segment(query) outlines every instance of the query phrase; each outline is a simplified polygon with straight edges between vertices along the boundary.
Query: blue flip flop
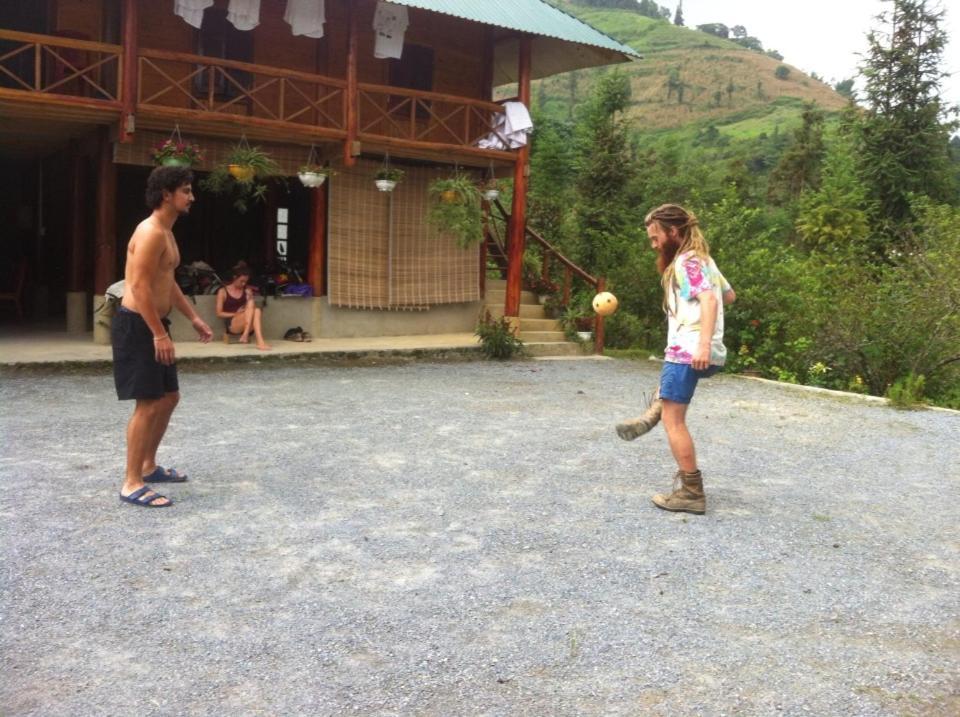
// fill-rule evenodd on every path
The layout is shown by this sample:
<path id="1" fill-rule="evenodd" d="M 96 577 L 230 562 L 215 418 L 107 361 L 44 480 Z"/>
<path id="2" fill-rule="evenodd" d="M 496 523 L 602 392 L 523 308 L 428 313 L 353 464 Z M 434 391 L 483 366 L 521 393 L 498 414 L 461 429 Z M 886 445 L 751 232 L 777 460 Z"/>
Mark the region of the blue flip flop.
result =
<path id="1" fill-rule="evenodd" d="M 145 495 L 151 490 L 147 485 L 126 496 L 120 494 L 120 500 L 138 506 L 152 508 L 159 508 L 172 506 L 173 502 L 158 493 L 150 496 Z M 169 502 L 157 504 L 153 502 L 159 499 L 165 499 Z"/>
<path id="2" fill-rule="evenodd" d="M 186 482 L 189 477 L 185 474 L 180 474 L 174 469 L 166 469 L 158 465 L 152 473 L 143 477 L 144 482 L 149 483 L 163 483 L 161 482 L 173 483 Z"/>

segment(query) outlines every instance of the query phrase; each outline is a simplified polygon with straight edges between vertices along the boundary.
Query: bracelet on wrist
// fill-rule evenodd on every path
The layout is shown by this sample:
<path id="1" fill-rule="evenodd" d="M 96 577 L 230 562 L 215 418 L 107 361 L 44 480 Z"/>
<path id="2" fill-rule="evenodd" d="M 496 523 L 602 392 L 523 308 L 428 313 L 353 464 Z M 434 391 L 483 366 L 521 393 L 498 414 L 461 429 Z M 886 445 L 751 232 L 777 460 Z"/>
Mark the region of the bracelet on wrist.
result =
<path id="1" fill-rule="evenodd" d="M 158 342 L 163 340 L 169 338 L 169 333 L 167 333 L 162 336 L 158 337 L 154 337 L 153 340 L 154 342 Z"/>

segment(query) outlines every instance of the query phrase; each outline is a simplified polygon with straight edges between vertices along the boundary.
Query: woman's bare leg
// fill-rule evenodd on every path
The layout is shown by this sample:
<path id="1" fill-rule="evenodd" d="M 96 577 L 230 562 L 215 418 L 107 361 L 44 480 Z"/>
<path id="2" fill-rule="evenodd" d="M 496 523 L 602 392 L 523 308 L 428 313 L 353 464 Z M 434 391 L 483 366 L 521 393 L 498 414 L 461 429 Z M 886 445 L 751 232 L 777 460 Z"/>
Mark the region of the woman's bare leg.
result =
<path id="1" fill-rule="evenodd" d="M 230 329 L 230 333 L 235 334 L 240 334 L 239 342 L 243 343 L 247 343 L 249 331 L 246 327 L 247 325 L 247 320 L 246 311 L 241 308 L 241 311 L 234 315 L 231 320 Z"/>
<path id="2" fill-rule="evenodd" d="M 258 308 L 253 308 L 252 312 L 253 320 L 253 327 L 257 343 L 257 348 L 261 350 L 269 350 L 273 347 L 266 343 L 263 336 L 262 325 L 262 309 Z"/>

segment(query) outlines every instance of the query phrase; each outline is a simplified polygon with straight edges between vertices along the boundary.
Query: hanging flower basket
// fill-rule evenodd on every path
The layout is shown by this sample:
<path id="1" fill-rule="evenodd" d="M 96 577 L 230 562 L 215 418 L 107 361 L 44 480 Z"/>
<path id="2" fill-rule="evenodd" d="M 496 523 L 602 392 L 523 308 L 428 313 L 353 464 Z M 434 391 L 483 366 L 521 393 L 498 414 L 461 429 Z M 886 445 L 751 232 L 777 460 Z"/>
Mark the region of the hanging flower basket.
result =
<path id="1" fill-rule="evenodd" d="M 241 213 L 245 213 L 251 201 L 261 202 L 265 200 L 268 188 L 267 182 L 276 179 L 283 182 L 283 175 L 280 167 L 270 154 L 257 147 L 251 147 L 247 142 L 245 137 L 241 137 L 240 143 L 233 147 L 223 162 L 216 165 L 210 175 L 199 182 L 200 188 L 216 194 L 233 194 L 235 208 Z"/>
<path id="2" fill-rule="evenodd" d="M 329 169 L 315 164 L 308 164 L 300 167 L 298 173 L 298 177 L 303 185 L 308 188 L 316 188 L 321 186 L 325 181 L 329 173 Z"/>
<path id="3" fill-rule="evenodd" d="M 430 208 L 429 220 L 439 230 L 455 237 L 459 245 L 464 248 L 478 244 L 483 239 L 480 193 L 474 179 L 459 171 L 455 171 L 452 176 L 435 180 L 428 186 L 429 195 L 436 200 Z"/>
<path id="4" fill-rule="evenodd" d="M 252 165 L 236 164 L 229 164 L 228 167 L 229 174 L 239 181 L 248 183 L 252 181 L 256 173 L 256 169 Z"/>
<path id="5" fill-rule="evenodd" d="M 375 179 L 375 184 L 380 192 L 391 192 L 402 178 L 404 174 L 402 170 L 385 165 L 376 172 Z"/>
<path id="6" fill-rule="evenodd" d="M 202 160 L 202 152 L 197 144 L 185 142 L 181 139 L 170 138 L 155 146 L 152 155 L 154 163 L 158 166 L 178 166 L 189 167 Z"/>

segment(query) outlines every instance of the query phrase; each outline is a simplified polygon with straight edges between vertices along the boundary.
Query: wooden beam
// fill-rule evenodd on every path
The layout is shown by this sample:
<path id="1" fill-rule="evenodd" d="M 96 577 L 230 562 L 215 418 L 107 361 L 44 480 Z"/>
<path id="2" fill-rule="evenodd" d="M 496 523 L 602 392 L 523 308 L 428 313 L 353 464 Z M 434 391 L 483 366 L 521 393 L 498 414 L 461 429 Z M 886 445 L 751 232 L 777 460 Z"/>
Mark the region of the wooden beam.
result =
<path id="1" fill-rule="evenodd" d="M 119 126 L 119 141 L 125 143 L 131 142 L 133 133 L 135 129 L 135 116 L 138 90 L 138 17 L 137 0 L 123 0 L 123 17 L 122 52 L 119 82 L 120 86 L 122 108 Z"/>
<path id="2" fill-rule="evenodd" d="M 514 170 L 514 185 L 509 232 L 507 281 L 505 294 L 504 317 L 517 317 L 518 322 L 520 301 L 522 286 L 522 263 L 525 245 L 526 214 L 526 199 L 528 180 L 528 167 L 530 150 L 529 143 L 520 148 Z M 530 36 L 524 34 L 519 43 L 519 58 L 518 79 L 519 99 L 526 107 L 530 108 L 531 48 L 532 42 Z"/>
<path id="3" fill-rule="evenodd" d="M 95 265 L 94 292 L 102 295 L 108 286 L 118 280 L 117 273 L 116 208 L 116 189 L 117 185 L 116 166 L 113 161 L 113 145 L 105 128 L 100 132 L 100 144 L 97 159 L 97 169 L 95 209 Z"/>
<path id="4" fill-rule="evenodd" d="M 327 212 L 327 191 L 328 183 L 326 182 L 318 188 L 311 191 L 310 204 L 310 219 L 308 259 L 308 281 L 311 285 L 315 296 L 323 296 L 327 294 L 326 279 L 326 234 Z"/>
<path id="5" fill-rule="evenodd" d="M 347 63 L 346 74 L 347 84 L 345 102 L 345 124 L 347 134 L 344 145 L 344 165 L 349 168 L 356 164 L 355 148 L 358 131 L 358 108 L 359 102 L 358 79 L 358 40 L 357 11 L 352 1 L 346 4 L 348 29 L 347 50 Z"/>

